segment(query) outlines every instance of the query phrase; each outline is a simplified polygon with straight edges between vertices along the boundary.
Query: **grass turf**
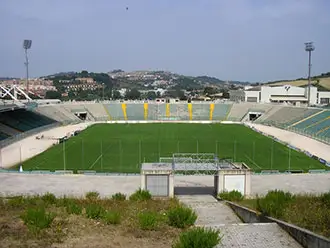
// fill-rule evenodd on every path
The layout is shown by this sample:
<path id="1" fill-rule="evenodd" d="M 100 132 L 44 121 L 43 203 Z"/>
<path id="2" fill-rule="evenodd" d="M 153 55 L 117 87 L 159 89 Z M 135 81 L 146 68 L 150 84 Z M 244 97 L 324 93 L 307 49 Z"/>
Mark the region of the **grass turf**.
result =
<path id="1" fill-rule="evenodd" d="M 198 153 L 217 153 L 219 158 L 228 158 L 240 162 L 244 162 L 254 170 L 277 169 L 283 171 L 289 169 L 289 162 L 291 170 L 325 169 L 325 166 L 318 161 L 292 149 L 289 157 L 289 149 L 285 146 L 242 125 L 206 124 L 175 124 L 167 123 L 165 124 L 97 124 L 88 128 L 77 136 L 71 138 L 64 143 L 55 146 L 41 154 L 23 163 L 24 170 L 60 170 L 64 168 L 64 157 L 67 170 L 92 170 L 109 172 L 138 173 L 142 162 L 158 162 L 160 157 L 170 157 L 175 152 Z"/>

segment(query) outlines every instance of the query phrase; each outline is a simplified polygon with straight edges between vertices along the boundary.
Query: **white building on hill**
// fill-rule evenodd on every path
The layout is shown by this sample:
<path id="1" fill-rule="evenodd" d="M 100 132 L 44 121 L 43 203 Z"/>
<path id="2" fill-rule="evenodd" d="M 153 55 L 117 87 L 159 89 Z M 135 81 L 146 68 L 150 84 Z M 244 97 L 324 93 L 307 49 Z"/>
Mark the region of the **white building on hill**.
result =
<path id="1" fill-rule="evenodd" d="M 307 104 L 308 98 L 308 87 L 300 87 L 288 85 L 282 86 L 261 86 L 253 87 L 249 86 L 242 90 L 235 90 L 229 91 L 230 96 L 230 100 L 238 102 L 278 103 L 287 102 L 296 105 L 303 104 Z M 320 91 L 315 87 L 310 87 L 310 105 L 326 105 L 330 103 L 330 91 Z"/>

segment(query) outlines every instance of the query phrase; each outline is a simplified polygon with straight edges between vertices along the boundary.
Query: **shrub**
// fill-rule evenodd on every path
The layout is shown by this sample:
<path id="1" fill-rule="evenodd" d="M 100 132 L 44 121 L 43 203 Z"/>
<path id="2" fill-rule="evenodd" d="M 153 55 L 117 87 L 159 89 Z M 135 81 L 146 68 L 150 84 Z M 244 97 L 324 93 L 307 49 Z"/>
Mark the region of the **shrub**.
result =
<path id="1" fill-rule="evenodd" d="M 37 231 L 38 231 L 45 228 L 48 228 L 51 224 L 55 217 L 55 215 L 51 213 L 46 213 L 45 209 L 42 207 L 38 207 L 40 208 L 28 208 L 25 212 L 25 213 L 21 215 L 21 219 L 23 220 L 25 225 L 30 229 L 28 230 Z"/>
<path id="2" fill-rule="evenodd" d="M 45 203 L 50 204 L 55 204 L 57 199 L 56 200 L 56 196 L 54 194 L 47 192 L 49 193 L 44 194 L 41 198 Z"/>
<path id="3" fill-rule="evenodd" d="M 86 216 L 91 219 L 101 219 L 103 216 L 105 212 L 104 208 L 102 206 L 95 204 L 91 204 L 86 207 Z"/>
<path id="4" fill-rule="evenodd" d="M 99 197 L 99 193 L 94 191 L 90 191 L 92 192 L 87 192 L 85 196 L 86 199 L 89 200 L 97 200 Z"/>
<path id="5" fill-rule="evenodd" d="M 115 225 L 120 224 L 121 217 L 119 212 L 113 211 L 108 211 L 104 214 L 103 219 L 106 224 L 111 224 Z"/>
<path id="6" fill-rule="evenodd" d="M 143 212 L 138 215 L 138 219 L 139 227 L 143 230 L 154 230 L 157 228 L 158 224 L 158 217 L 157 213 L 148 211 L 149 212 Z"/>
<path id="7" fill-rule="evenodd" d="M 66 205 L 66 210 L 68 214 L 72 214 L 79 215 L 82 213 L 82 206 L 79 205 L 72 201 L 70 203 L 69 201 Z"/>
<path id="8" fill-rule="evenodd" d="M 117 193 L 113 195 L 112 195 L 111 199 L 117 201 L 122 201 L 126 200 L 126 195 L 121 193 Z"/>
<path id="9" fill-rule="evenodd" d="M 151 195 L 149 191 L 140 189 L 139 189 L 128 198 L 132 201 L 143 201 L 151 199 Z"/>
<path id="10" fill-rule="evenodd" d="M 192 209 L 181 205 L 170 209 L 168 210 L 167 214 L 169 225 L 172 226 L 179 228 L 185 228 L 193 225 L 195 222 L 197 218 L 197 216 L 195 212 Z"/>
<path id="11" fill-rule="evenodd" d="M 323 205 L 324 203 L 325 207 L 330 208 L 330 191 L 326 193 L 323 193 L 320 198 L 322 203 Z"/>
<path id="12" fill-rule="evenodd" d="M 290 193 L 279 190 L 272 190 L 274 191 L 269 191 L 265 197 L 257 199 L 257 210 L 261 212 L 262 214 L 271 216 L 277 218 L 279 218 L 283 216 L 284 211 L 285 207 L 289 204 L 294 200 L 294 196 Z"/>
<path id="13" fill-rule="evenodd" d="M 173 246 L 173 248 L 195 248 L 193 247 L 213 248 L 219 244 L 221 240 L 220 233 L 219 231 L 201 227 L 196 227 L 181 233 L 178 240 Z"/>
<path id="14" fill-rule="evenodd" d="M 233 190 L 229 192 L 225 191 L 218 194 L 220 195 L 218 195 L 221 199 L 229 201 L 237 202 L 243 200 L 244 196 L 240 192 L 236 190 Z"/>
<path id="15" fill-rule="evenodd" d="M 17 208 L 21 207 L 25 204 L 25 200 L 23 196 L 14 196 L 16 197 L 11 197 L 13 198 L 8 199 L 7 203 L 10 207 Z"/>

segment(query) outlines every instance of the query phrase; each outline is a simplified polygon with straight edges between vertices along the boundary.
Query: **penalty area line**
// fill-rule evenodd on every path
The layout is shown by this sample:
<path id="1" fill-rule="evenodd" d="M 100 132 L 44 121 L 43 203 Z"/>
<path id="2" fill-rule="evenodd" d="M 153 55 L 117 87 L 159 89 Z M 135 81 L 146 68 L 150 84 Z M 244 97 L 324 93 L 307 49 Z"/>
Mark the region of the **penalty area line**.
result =
<path id="1" fill-rule="evenodd" d="M 92 169 L 94 166 L 102 156 L 101 154 L 96 160 L 89 168 L 90 169 Z"/>
<path id="2" fill-rule="evenodd" d="M 249 156 L 245 154 L 245 157 L 252 163 L 260 169 L 262 169 L 259 165 L 254 162 Z"/>

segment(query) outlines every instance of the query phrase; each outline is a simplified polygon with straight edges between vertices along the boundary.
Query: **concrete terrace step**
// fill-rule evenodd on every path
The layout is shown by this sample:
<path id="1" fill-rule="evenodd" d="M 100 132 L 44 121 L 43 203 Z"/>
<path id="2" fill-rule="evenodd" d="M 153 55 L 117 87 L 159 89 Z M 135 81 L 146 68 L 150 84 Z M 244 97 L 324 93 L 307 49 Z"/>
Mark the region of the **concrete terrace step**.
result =
<path id="1" fill-rule="evenodd" d="M 221 202 L 218 202 L 214 197 L 210 195 L 205 195 L 201 196 L 195 195 L 197 196 L 180 196 L 178 197 L 181 202 L 189 206 L 196 211 L 198 217 L 195 225 L 221 224 L 228 224 L 241 223 L 241 220 L 237 216 L 231 209 L 230 207 Z"/>
<path id="2" fill-rule="evenodd" d="M 302 246 L 291 237 L 287 232 L 282 229 L 275 223 L 255 223 L 249 224 L 245 223 L 241 223 L 241 221 L 228 205 L 222 202 L 217 201 L 212 195 L 186 195 L 177 197 L 182 202 L 195 210 L 198 216 L 197 220 L 195 224 L 197 226 L 209 227 L 220 231 L 220 236 L 223 236 L 221 245 L 217 246 L 217 248 L 276 248 L 301 248 Z"/>
<path id="3" fill-rule="evenodd" d="M 206 225 L 206 227 L 210 227 L 219 230 L 222 237 L 222 243 L 216 247 L 218 248 L 272 248 L 302 248 L 302 246 L 290 236 L 287 232 L 282 229 L 275 223 L 264 223 L 246 224 L 240 223 L 242 224 L 210 225 Z"/>

